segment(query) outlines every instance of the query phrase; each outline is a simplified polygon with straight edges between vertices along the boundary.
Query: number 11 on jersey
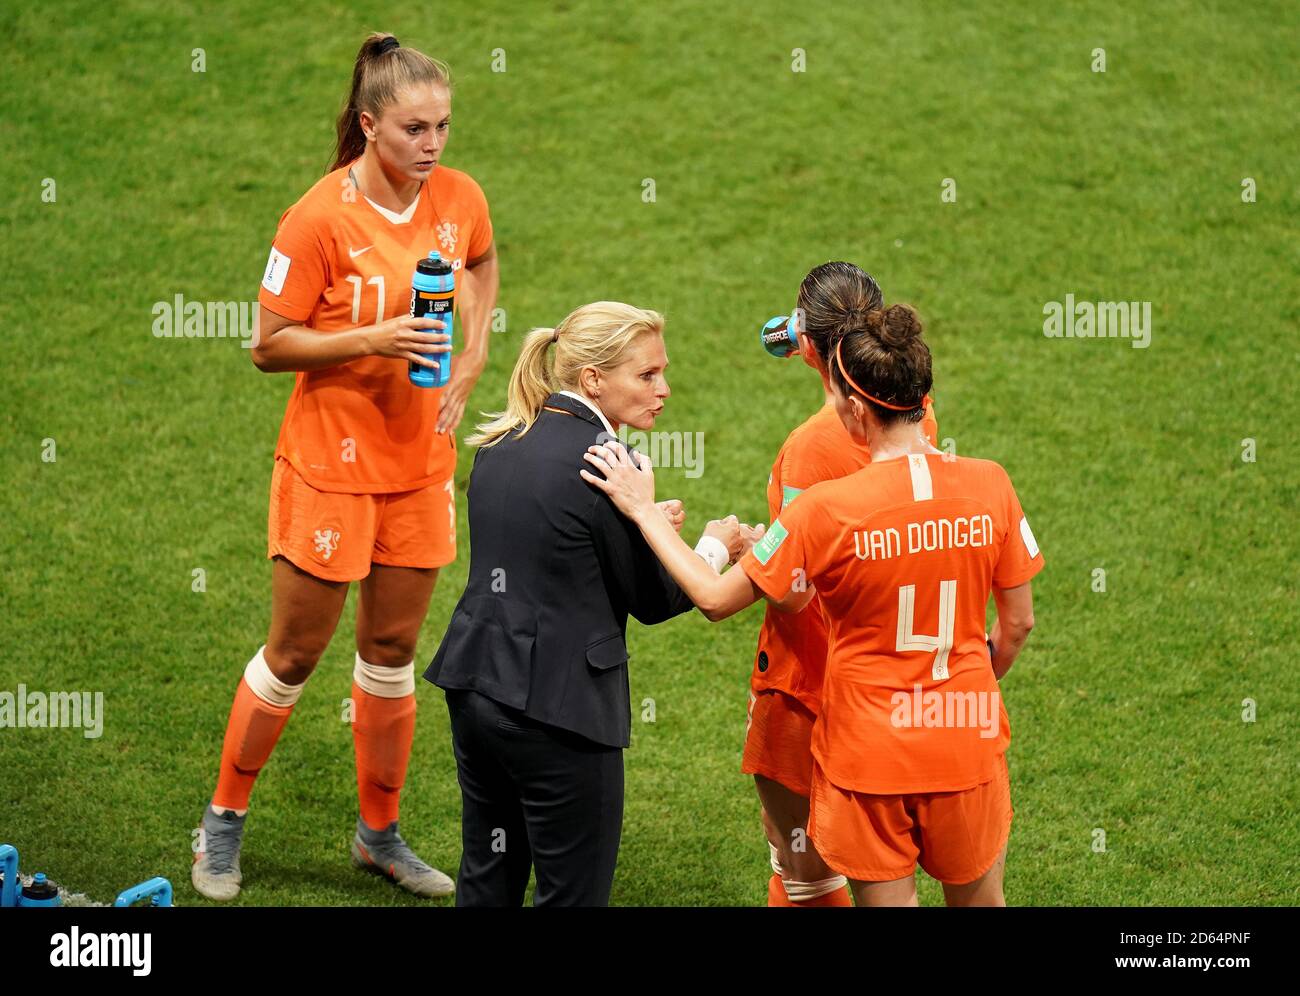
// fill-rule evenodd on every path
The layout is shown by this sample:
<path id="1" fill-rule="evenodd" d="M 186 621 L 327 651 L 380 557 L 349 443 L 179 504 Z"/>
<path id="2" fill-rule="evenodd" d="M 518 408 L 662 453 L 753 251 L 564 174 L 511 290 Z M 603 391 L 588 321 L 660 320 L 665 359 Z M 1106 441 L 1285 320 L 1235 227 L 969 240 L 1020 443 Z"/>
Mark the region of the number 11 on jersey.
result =
<path id="1" fill-rule="evenodd" d="M 360 324 L 360 315 L 363 280 L 359 275 L 348 275 L 344 278 L 353 284 L 354 290 L 353 296 L 351 320 L 354 326 Z M 385 298 L 384 277 L 380 275 L 373 275 L 364 283 L 377 286 L 376 315 L 375 324 L 381 324 L 384 319 Z"/>

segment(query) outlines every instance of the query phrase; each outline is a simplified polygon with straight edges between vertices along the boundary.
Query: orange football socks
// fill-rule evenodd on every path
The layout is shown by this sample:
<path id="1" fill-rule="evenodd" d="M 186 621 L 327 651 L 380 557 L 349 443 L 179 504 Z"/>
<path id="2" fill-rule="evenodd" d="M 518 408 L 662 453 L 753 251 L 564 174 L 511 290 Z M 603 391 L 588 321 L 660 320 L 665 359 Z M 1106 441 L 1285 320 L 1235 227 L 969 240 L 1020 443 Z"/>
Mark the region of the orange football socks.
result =
<path id="1" fill-rule="evenodd" d="M 835 886 L 828 891 L 810 898 L 793 901 L 789 898 L 785 884 L 779 875 L 773 874 L 769 880 L 768 893 L 768 907 L 814 908 L 831 907 L 852 907 L 853 905 L 848 887 L 840 876 L 817 883 L 791 883 L 791 887 L 796 889 L 797 894 L 805 894 L 818 891 L 822 888 Z"/>
<path id="2" fill-rule="evenodd" d="M 262 647 L 248 665 L 236 691 L 224 738 L 218 782 L 212 801 L 212 806 L 245 811 L 256 778 L 268 759 L 291 713 L 303 686 L 287 685 L 274 676 L 265 662 Z"/>
<path id="3" fill-rule="evenodd" d="M 352 693 L 355 706 L 353 729 L 361 818 L 371 830 L 382 831 L 398 819 L 400 794 L 404 783 L 413 741 L 416 707 L 413 663 L 398 667 L 377 666 L 365 661 L 357 654 Z"/>

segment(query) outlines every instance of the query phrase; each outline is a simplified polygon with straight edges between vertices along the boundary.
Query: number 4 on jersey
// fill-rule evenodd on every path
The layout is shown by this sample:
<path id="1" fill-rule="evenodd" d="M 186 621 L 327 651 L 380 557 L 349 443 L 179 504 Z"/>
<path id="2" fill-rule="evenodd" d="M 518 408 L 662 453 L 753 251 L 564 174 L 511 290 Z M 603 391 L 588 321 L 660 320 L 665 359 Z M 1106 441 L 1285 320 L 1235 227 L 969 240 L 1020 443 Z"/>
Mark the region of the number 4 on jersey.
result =
<path id="1" fill-rule="evenodd" d="M 940 581 L 938 636 L 913 633 L 916 585 L 907 585 L 899 587 L 899 603 L 896 650 L 901 651 L 934 651 L 936 655 L 932 670 L 932 678 L 937 681 L 949 678 L 947 663 L 954 641 L 957 580 Z"/>

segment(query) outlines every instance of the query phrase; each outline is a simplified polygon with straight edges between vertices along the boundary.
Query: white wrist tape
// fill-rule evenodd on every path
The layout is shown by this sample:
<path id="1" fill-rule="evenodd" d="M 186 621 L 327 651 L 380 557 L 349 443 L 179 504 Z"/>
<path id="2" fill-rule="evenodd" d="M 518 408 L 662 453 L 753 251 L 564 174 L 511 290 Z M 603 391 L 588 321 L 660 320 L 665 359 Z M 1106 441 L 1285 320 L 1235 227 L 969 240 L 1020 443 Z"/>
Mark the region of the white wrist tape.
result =
<path id="1" fill-rule="evenodd" d="M 783 869 L 780 862 L 778 849 L 769 840 L 771 866 L 774 873 L 783 878 Z"/>
<path id="2" fill-rule="evenodd" d="M 695 553 L 704 559 L 715 572 L 720 574 L 730 561 L 730 556 L 727 546 L 720 540 L 713 536 L 703 535 L 696 544 Z"/>
<path id="3" fill-rule="evenodd" d="M 402 698 L 414 694 L 414 674 L 413 661 L 403 666 L 393 667 L 375 665 L 364 661 L 357 652 L 353 678 L 356 683 L 362 690 L 371 695 L 386 698 Z"/>

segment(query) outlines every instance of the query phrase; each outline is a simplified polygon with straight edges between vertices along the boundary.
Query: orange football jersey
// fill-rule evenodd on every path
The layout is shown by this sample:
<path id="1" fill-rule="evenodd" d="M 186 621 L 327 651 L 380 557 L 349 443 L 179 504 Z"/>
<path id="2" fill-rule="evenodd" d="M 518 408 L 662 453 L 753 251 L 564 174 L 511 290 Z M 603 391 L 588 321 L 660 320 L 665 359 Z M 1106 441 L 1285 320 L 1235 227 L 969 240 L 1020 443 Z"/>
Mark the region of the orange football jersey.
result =
<path id="1" fill-rule="evenodd" d="M 777 690 L 792 696 L 814 713 L 818 712 L 827 646 L 827 628 L 818 596 L 798 614 L 784 613 L 768 604 L 759 637 L 751 684 L 752 692 Z M 768 484 L 769 522 L 776 519 L 787 504 L 814 484 L 847 476 L 870 463 L 870 450 L 854 442 L 836 413 L 833 403 L 828 403 L 789 434 L 774 462 Z M 922 426 L 925 437 L 937 448 L 937 426 L 929 399 Z"/>
<path id="2" fill-rule="evenodd" d="M 993 587 L 1012 588 L 1032 579 L 1044 562 L 1006 471 L 991 461 L 932 454 L 901 457 L 870 464 L 847 477 L 813 486 L 784 509 L 764 537 L 738 564 L 768 597 L 783 598 L 801 575 L 816 587 L 828 624 L 829 647 L 819 715 L 813 735 L 813 753 L 831 783 L 862 793 L 901 794 L 965 790 L 991 779 L 1011 737 L 985 640 L 986 608 Z"/>
<path id="3" fill-rule="evenodd" d="M 415 264 L 435 249 L 458 270 L 487 251 L 493 240 L 487 202 L 478 184 L 464 173 L 439 164 L 421 186 L 410 218 L 394 221 L 355 190 L 344 167 L 327 174 L 281 217 L 258 298 L 269 311 L 303 324 L 322 335 L 374 324 L 409 313 Z M 286 457 L 308 483 L 318 490 L 347 493 L 390 493 L 417 489 L 453 476 L 456 459 L 453 435 L 435 433 L 442 390 L 415 387 L 408 380 L 408 361 L 369 355 L 328 369 L 298 372 L 281 427 L 275 455 Z M 464 343 L 457 328 L 455 346 Z"/>

